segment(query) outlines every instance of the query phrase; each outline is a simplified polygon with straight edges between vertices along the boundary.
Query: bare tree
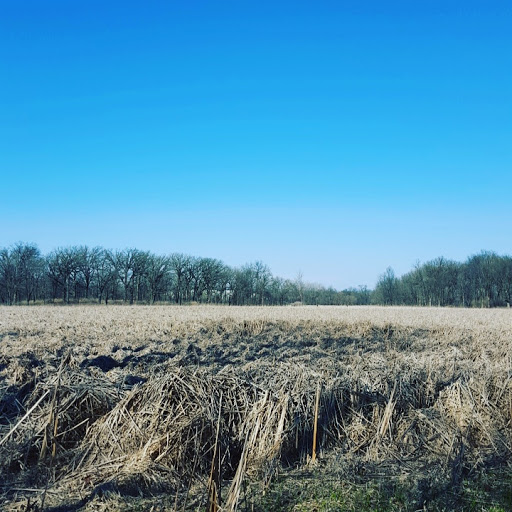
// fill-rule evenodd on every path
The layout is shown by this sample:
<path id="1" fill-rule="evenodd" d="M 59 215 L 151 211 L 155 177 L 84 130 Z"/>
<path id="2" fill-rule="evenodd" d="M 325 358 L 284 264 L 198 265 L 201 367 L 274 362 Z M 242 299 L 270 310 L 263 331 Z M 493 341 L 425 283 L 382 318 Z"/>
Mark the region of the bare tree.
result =
<path id="1" fill-rule="evenodd" d="M 83 281 L 85 290 L 85 299 L 89 298 L 91 283 L 92 283 L 98 271 L 100 256 L 102 252 L 102 248 L 97 247 L 90 249 L 86 246 L 81 246 L 77 248 L 77 258 L 78 270 Z"/>
<path id="2" fill-rule="evenodd" d="M 398 281 L 392 268 L 388 267 L 385 273 L 380 276 L 376 289 L 376 291 L 381 300 L 383 304 L 389 305 L 398 304 Z"/>
<path id="3" fill-rule="evenodd" d="M 220 283 L 224 269 L 223 263 L 218 260 L 210 258 L 200 258 L 197 263 L 200 268 L 201 278 L 206 294 L 206 299 L 208 303 L 212 302 L 212 299 L 214 291 L 219 288 Z"/>
<path id="4" fill-rule="evenodd" d="M 14 258 L 8 249 L 2 249 L 0 252 L 0 292 L 2 295 L 2 301 L 6 302 L 9 306 L 16 302 L 16 295 L 18 283 L 17 269 Z"/>
<path id="5" fill-rule="evenodd" d="M 105 304 L 108 304 L 109 298 L 109 290 L 115 283 L 117 278 L 115 265 L 113 256 L 111 252 L 104 249 L 101 249 L 97 257 L 97 264 L 95 276 L 95 280 L 97 288 L 97 298 L 99 303 L 101 303 L 104 297 Z"/>
<path id="6" fill-rule="evenodd" d="M 272 276 L 269 267 L 260 261 L 256 261 L 253 265 L 254 272 L 255 286 L 255 291 L 257 295 L 257 303 L 263 305 L 264 305 L 266 297 L 268 293 L 269 284 L 270 284 Z"/>
<path id="7" fill-rule="evenodd" d="M 304 301 L 304 295 L 305 285 L 303 279 L 303 275 L 301 271 L 299 270 L 296 277 L 295 282 L 295 286 L 298 294 L 299 300 L 302 304 Z"/>
<path id="8" fill-rule="evenodd" d="M 122 251 L 117 251 L 112 254 L 112 261 L 116 270 L 117 276 L 123 288 L 123 299 L 125 303 L 129 301 L 132 305 L 135 298 L 136 284 L 137 280 L 140 276 L 142 254 L 136 249 L 126 249 Z"/>
<path id="9" fill-rule="evenodd" d="M 146 263 L 146 278 L 148 283 L 149 301 L 151 304 L 155 302 L 159 294 L 164 293 L 164 286 L 170 277 L 171 269 L 171 263 L 169 258 L 164 256 L 157 256 L 151 254 L 147 256 Z"/>
<path id="10" fill-rule="evenodd" d="M 61 286 L 63 299 L 66 303 L 70 303 L 70 291 L 74 281 L 78 272 L 78 268 L 79 252 L 77 248 L 72 247 L 70 248 L 59 248 L 49 254 L 47 261 L 48 263 L 48 273 L 55 286 L 54 296 L 55 298 L 55 292 L 58 286 Z"/>
<path id="11" fill-rule="evenodd" d="M 185 288 L 186 274 L 189 263 L 190 257 L 186 255 L 179 253 L 173 253 L 170 257 L 170 266 L 175 278 L 174 281 L 174 294 L 175 302 L 181 305 L 185 295 Z"/>

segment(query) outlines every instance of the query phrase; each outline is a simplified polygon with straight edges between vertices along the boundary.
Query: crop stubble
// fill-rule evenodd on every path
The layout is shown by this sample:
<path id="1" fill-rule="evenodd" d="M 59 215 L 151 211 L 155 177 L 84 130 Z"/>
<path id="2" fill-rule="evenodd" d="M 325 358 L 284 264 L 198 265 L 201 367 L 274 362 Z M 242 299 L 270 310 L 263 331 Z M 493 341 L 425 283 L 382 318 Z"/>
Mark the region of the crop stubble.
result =
<path id="1" fill-rule="evenodd" d="M 401 476 L 416 481 L 411 497 L 420 508 L 441 491 L 456 495 L 463 478 L 475 470 L 504 466 L 512 449 L 512 311 L 427 308 L 342 307 L 262 307 L 82 306 L 60 307 L 0 307 L 0 468 L 3 502 L 13 509 L 29 497 L 55 505 L 67 503 L 84 506 L 101 493 L 163 492 L 176 494 L 177 503 L 199 504 L 215 458 L 217 483 L 223 486 L 223 509 L 235 509 L 247 479 L 265 487 L 279 470 L 310 464 L 317 389 L 321 388 L 318 424 L 319 462 L 340 478 L 365 473 L 392 466 Z M 214 453 L 218 431 L 218 454 Z"/>

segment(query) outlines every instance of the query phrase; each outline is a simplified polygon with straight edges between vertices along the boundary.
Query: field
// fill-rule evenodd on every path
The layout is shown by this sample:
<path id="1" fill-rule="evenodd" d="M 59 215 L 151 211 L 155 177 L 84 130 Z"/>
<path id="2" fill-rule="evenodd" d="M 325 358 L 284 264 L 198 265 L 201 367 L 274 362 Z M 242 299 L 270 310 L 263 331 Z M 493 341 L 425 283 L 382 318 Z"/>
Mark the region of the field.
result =
<path id="1" fill-rule="evenodd" d="M 509 464 L 512 448 L 512 313 L 510 309 L 496 310 L 378 307 L 62 306 L 0 307 L 0 509 L 17 511 L 184 510 L 330 510 L 448 510 L 495 511 L 512 510 L 512 478 Z"/>

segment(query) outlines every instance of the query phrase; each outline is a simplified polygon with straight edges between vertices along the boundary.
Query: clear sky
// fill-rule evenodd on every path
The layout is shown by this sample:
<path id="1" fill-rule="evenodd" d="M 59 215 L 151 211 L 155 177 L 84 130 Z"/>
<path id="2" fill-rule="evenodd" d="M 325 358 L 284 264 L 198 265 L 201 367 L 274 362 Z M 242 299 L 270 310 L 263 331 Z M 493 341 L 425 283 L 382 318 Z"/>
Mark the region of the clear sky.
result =
<path id="1" fill-rule="evenodd" d="M 175 251 L 218 258 L 233 266 L 262 259 L 276 275 L 294 278 L 301 269 L 305 280 L 342 288 L 366 284 L 371 287 L 388 265 L 401 275 L 417 262 L 440 256 L 460 260 L 483 249 L 512 254 L 512 3 L 508 1 L 285 1 L 188 1 L 2 0 L 0 10 L 0 247 L 19 241 L 36 242 L 44 253 L 60 246 L 83 244 L 113 248 L 135 247 L 161 254 Z"/>

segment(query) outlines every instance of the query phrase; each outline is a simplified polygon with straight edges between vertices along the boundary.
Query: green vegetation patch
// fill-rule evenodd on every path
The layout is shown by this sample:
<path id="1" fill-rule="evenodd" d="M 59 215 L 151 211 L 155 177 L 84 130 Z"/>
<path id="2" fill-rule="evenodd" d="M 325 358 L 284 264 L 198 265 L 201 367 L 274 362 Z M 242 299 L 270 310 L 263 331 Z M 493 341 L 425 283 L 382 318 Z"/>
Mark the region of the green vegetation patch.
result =
<path id="1" fill-rule="evenodd" d="M 440 481 L 434 474 L 431 479 L 422 475 L 413 475 L 405 481 L 399 477 L 384 479 L 374 479 L 363 482 L 353 482 L 320 473 L 307 473 L 282 474 L 264 493 L 256 487 L 252 489 L 248 510 L 283 512 L 353 512 L 412 512 L 423 510 L 438 512 L 458 511 L 477 512 L 503 512 L 512 510 L 512 474 L 509 468 L 501 471 L 483 471 L 466 478 L 458 488 L 453 488 L 449 478 Z"/>

